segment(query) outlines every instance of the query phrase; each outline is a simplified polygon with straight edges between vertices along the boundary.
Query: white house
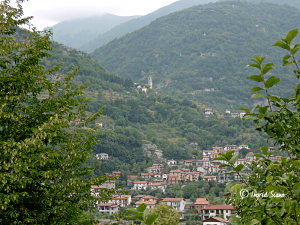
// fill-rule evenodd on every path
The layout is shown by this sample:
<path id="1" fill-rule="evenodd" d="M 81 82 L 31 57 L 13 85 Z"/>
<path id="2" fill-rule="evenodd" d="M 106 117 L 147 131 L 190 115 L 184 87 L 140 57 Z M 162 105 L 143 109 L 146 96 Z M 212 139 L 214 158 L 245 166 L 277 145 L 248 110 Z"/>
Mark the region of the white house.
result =
<path id="1" fill-rule="evenodd" d="M 131 201 L 131 195 L 113 195 L 112 198 L 113 196 L 113 200 L 109 200 L 109 203 L 113 203 L 121 207 L 128 207 L 126 206 L 130 205 Z"/>
<path id="2" fill-rule="evenodd" d="M 164 180 L 168 180 L 169 174 L 168 173 L 164 173 L 163 175 L 162 173 L 162 179 Z"/>
<path id="3" fill-rule="evenodd" d="M 168 206 L 172 206 L 174 210 L 175 209 L 181 211 L 183 211 L 185 208 L 185 202 L 183 198 L 164 198 L 162 202 L 167 204 Z"/>
<path id="4" fill-rule="evenodd" d="M 216 182 L 217 178 L 216 176 L 203 176 L 203 178 L 202 176 L 203 180 L 210 181 L 215 180 Z"/>
<path id="5" fill-rule="evenodd" d="M 246 163 L 246 159 L 238 159 L 235 164 L 235 166 L 237 166 L 241 164 L 245 164 Z"/>
<path id="6" fill-rule="evenodd" d="M 139 190 L 144 189 L 145 191 L 148 185 L 148 182 L 146 181 L 134 181 L 134 185 L 132 189 L 135 190 Z"/>
<path id="7" fill-rule="evenodd" d="M 108 189 L 115 188 L 115 180 L 107 180 L 106 182 L 102 184 L 104 187 Z"/>
<path id="8" fill-rule="evenodd" d="M 203 150 L 203 156 L 208 156 L 213 153 L 213 150 Z"/>
<path id="9" fill-rule="evenodd" d="M 142 204 L 146 204 L 147 208 L 150 209 L 155 208 L 156 204 L 156 201 L 139 201 L 135 203 L 136 207 L 140 206 Z"/>
<path id="10" fill-rule="evenodd" d="M 168 160 L 167 164 L 170 166 L 177 165 L 177 161 L 172 159 L 173 160 Z"/>
<path id="11" fill-rule="evenodd" d="M 242 148 L 249 149 L 249 146 L 247 145 L 241 145 L 240 144 L 239 149 L 244 149 Z"/>
<path id="12" fill-rule="evenodd" d="M 98 159 L 103 160 L 107 160 L 109 158 L 107 153 L 98 153 L 100 154 L 95 154 L 95 157 Z"/>
<path id="13" fill-rule="evenodd" d="M 172 170 L 169 172 L 169 176 L 173 176 L 174 175 L 178 176 L 178 179 L 180 179 L 180 175 L 181 171 L 179 170 Z"/>
<path id="14" fill-rule="evenodd" d="M 164 191 L 165 193 L 166 185 L 165 184 L 157 183 L 151 183 L 153 184 L 148 184 L 148 186 L 152 189 L 161 189 L 163 193 Z"/>
<path id="15" fill-rule="evenodd" d="M 206 207 L 203 211 L 203 220 L 205 220 L 211 217 L 221 216 L 226 219 L 229 220 L 230 216 L 233 215 L 235 216 L 236 215 L 234 207 L 230 205 L 214 205 Z"/>
<path id="16" fill-rule="evenodd" d="M 210 218 L 209 218 L 203 221 L 203 225 L 226 225 L 230 224 L 230 222 L 222 218 L 218 217 L 212 217 Z"/>
<path id="17" fill-rule="evenodd" d="M 240 118 L 243 118 L 246 113 L 245 112 L 241 112 L 240 114 Z"/>
<path id="18" fill-rule="evenodd" d="M 148 173 L 153 173 L 158 171 L 160 170 L 154 167 L 148 167 L 147 169 Z"/>
<path id="19" fill-rule="evenodd" d="M 237 149 L 237 146 L 235 145 L 226 145 L 222 147 L 224 148 L 223 149 L 227 151 L 229 150 L 233 150 Z"/>
<path id="20" fill-rule="evenodd" d="M 100 203 L 96 205 L 96 206 L 100 213 L 109 213 L 110 215 L 115 214 L 117 214 L 120 208 L 119 206 L 113 203 Z"/>
<path id="21" fill-rule="evenodd" d="M 249 154 L 248 152 L 245 158 L 247 162 L 251 162 L 256 160 L 256 157 L 255 157 L 253 152 L 249 152 Z"/>

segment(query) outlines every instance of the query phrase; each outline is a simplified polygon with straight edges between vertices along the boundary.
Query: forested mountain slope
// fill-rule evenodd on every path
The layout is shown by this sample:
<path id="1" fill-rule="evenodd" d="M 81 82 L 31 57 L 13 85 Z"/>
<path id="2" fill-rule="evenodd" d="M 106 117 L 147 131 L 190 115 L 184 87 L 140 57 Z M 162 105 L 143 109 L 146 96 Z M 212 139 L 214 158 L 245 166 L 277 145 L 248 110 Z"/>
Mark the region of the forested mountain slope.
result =
<path id="1" fill-rule="evenodd" d="M 196 5 L 201 4 L 205 4 L 211 2 L 215 2 L 219 0 L 181 0 L 161 8 L 149 14 L 127 22 L 119 25 L 115 27 L 88 43 L 81 46 L 79 49 L 89 53 L 98 48 L 106 44 L 112 40 L 123 36 L 128 33 L 130 33 L 143 27 L 147 25 L 152 21 L 162 16 L 164 16 L 176 11 L 178 11 Z"/>
<path id="2" fill-rule="evenodd" d="M 108 31 L 114 27 L 120 24 L 139 17 L 140 16 L 120 16 L 109 14 L 102 14 L 104 15 L 76 19 L 63 21 L 51 27 L 54 33 L 53 40 L 73 48 L 78 48 L 82 45 L 96 38 L 100 35 Z"/>
<path id="3" fill-rule="evenodd" d="M 50 68 L 63 61 L 62 68 L 58 71 L 58 75 L 62 75 L 70 71 L 80 63 L 81 67 L 73 82 L 79 85 L 89 81 L 89 88 L 85 90 L 85 94 L 92 99 L 87 108 L 88 114 L 97 112 L 102 106 L 106 107 L 97 122 L 104 124 L 100 131 L 103 135 L 99 138 L 99 142 L 93 149 L 93 153 L 109 153 L 110 161 L 101 163 L 91 156 L 87 162 L 96 167 L 94 174 L 99 175 L 115 170 L 143 172 L 151 161 L 149 157 L 145 155 L 142 149 L 142 143 L 154 143 L 161 149 L 165 158 L 169 159 L 173 158 L 179 160 L 195 158 L 201 159 L 203 149 L 210 149 L 214 146 L 220 146 L 228 144 L 247 144 L 251 147 L 251 151 L 259 151 L 260 145 L 268 145 L 264 136 L 258 136 L 252 123 L 248 121 L 244 124 L 240 118 L 232 118 L 228 115 L 218 119 L 216 110 L 211 117 L 204 117 L 204 105 L 198 102 L 193 102 L 186 98 L 179 98 L 165 97 L 157 94 L 152 90 L 148 90 L 148 94 L 135 90 L 131 79 L 118 76 L 117 74 L 108 72 L 97 62 L 85 53 L 54 42 L 52 46 L 54 50 L 50 53 L 54 56 L 43 60 L 42 65 Z M 199 142 L 199 148 L 195 149 L 188 144 L 193 141 Z M 95 126 L 94 122 L 85 124 L 87 129 Z M 71 125 L 75 124 L 74 120 Z"/>
<path id="4" fill-rule="evenodd" d="M 244 2 L 218 2 L 218 3 L 196 6 L 159 18 L 146 27 L 115 40 L 93 52 L 92 57 L 99 59 L 101 64 L 110 71 L 116 71 L 119 75 L 131 78 L 136 82 L 141 81 L 146 82 L 148 75 L 153 74 L 154 85 L 158 91 L 174 96 L 185 95 L 198 101 L 222 110 L 230 107 L 234 109 L 253 104 L 254 100 L 250 98 L 251 94 L 251 89 L 254 84 L 245 78 L 254 72 L 245 67 L 256 54 L 268 55 L 267 61 L 276 63 L 276 70 L 271 71 L 282 79 L 281 85 L 273 91 L 286 95 L 291 94 L 285 90 L 290 90 L 294 80 L 286 68 L 280 67 L 282 54 L 281 50 L 271 46 L 275 41 L 284 36 L 290 30 L 299 27 L 300 11 L 294 7 L 265 3 L 256 4 Z M 165 88 L 157 89 L 167 85 Z"/>
<path id="5" fill-rule="evenodd" d="M 282 5 L 286 4 L 292 6 L 296 7 L 300 9 L 300 1 L 296 0 L 242 0 L 240 1 L 245 1 L 255 3 L 272 3 Z M 233 1 L 231 0 L 224 0 L 227 1 Z"/>
<path id="6" fill-rule="evenodd" d="M 75 82 L 80 85 L 89 82 L 88 87 L 90 88 L 86 91 L 96 92 L 99 90 L 110 90 L 118 92 L 123 92 L 128 89 L 133 87 L 133 81 L 129 78 L 121 77 L 115 73 L 109 72 L 103 68 L 100 64 L 85 53 L 68 47 L 63 45 L 56 42 L 52 42 L 53 51 L 50 53 L 53 57 L 48 58 L 44 59 L 41 63 L 48 68 L 51 68 L 62 62 L 63 63 L 58 73 L 62 75 L 72 71 L 72 69 L 80 65 L 80 70 L 75 78 Z"/>

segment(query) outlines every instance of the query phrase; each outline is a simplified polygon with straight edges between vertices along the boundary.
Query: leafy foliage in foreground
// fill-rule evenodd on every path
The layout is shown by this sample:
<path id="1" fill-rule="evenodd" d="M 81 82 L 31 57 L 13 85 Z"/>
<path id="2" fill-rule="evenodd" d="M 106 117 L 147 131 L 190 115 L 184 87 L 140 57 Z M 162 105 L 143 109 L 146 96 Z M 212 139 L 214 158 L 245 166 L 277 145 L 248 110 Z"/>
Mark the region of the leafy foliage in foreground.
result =
<path id="1" fill-rule="evenodd" d="M 48 69 L 40 65 L 41 60 L 51 56 L 47 52 L 51 51 L 50 32 L 38 32 L 34 29 L 24 37 L 22 41 L 16 39 L 17 26 L 28 24 L 30 18 L 22 18 L 22 13 L 21 0 L 12 5 L 9 0 L 0 2 L 0 126 L 0 177 L 1 181 L 0 188 L 0 224 L 75 224 L 80 218 L 80 214 L 88 209 L 93 209 L 96 200 L 108 200 L 115 190 L 104 189 L 100 194 L 100 198 L 93 197 L 90 192 L 91 184 L 99 185 L 106 181 L 107 177 L 95 177 L 91 179 L 82 179 L 94 170 L 90 167 L 80 167 L 86 160 L 98 136 L 96 129 L 84 130 L 81 126 L 77 126 L 72 129 L 68 122 L 77 119 L 93 122 L 101 113 L 101 109 L 91 117 L 86 117 L 86 108 L 88 101 L 84 96 L 83 90 L 87 87 L 74 85 L 71 80 L 77 74 L 77 69 L 66 75 L 60 80 L 50 81 L 47 76 L 56 74 L 60 66 Z M 87 219 L 85 224 L 94 224 L 95 221 Z M 41 97 L 42 90 L 46 93 Z"/>
<path id="2" fill-rule="evenodd" d="M 264 63 L 266 57 L 260 56 L 256 56 L 251 60 L 255 63 L 248 65 L 256 68 L 260 71 L 260 75 L 254 75 L 247 78 L 259 82 L 259 87 L 254 87 L 252 98 L 266 98 L 269 105 L 262 107 L 258 105 L 253 110 L 243 109 L 248 112 L 244 118 L 254 118 L 253 122 L 256 124 L 258 131 L 267 133 L 270 139 L 281 146 L 279 150 L 288 154 L 290 157 L 284 157 L 274 162 L 270 161 L 270 156 L 274 153 L 265 146 L 261 147 L 262 154 L 254 154 L 259 159 L 257 162 L 253 161 L 248 167 L 253 173 L 249 176 L 240 176 L 239 184 L 231 183 L 231 199 L 227 199 L 227 202 L 233 204 L 237 213 L 242 218 L 232 217 L 230 220 L 232 224 L 299 224 L 300 218 L 300 207 L 299 203 L 300 183 L 299 173 L 300 165 L 299 139 L 300 123 L 300 86 L 299 82 L 294 86 L 292 94 L 288 99 L 270 94 L 270 89 L 280 82 L 280 78 L 273 76 L 267 78 L 267 73 L 273 70 L 274 63 Z M 290 31 L 287 36 L 273 45 L 287 50 L 288 54 L 283 57 L 282 66 L 292 66 L 295 68 L 294 73 L 298 80 L 300 77 L 300 71 L 299 62 L 296 58 L 296 54 L 300 48 L 300 44 L 291 44 L 298 33 L 298 29 Z M 237 160 L 238 156 L 232 156 L 233 152 L 229 152 L 217 159 L 226 160 L 236 173 L 240 173 L 244 166 L 240 165 L 236 167 L 233 166 Z M 264 93 L 256 93 L 262 91 Z"/>

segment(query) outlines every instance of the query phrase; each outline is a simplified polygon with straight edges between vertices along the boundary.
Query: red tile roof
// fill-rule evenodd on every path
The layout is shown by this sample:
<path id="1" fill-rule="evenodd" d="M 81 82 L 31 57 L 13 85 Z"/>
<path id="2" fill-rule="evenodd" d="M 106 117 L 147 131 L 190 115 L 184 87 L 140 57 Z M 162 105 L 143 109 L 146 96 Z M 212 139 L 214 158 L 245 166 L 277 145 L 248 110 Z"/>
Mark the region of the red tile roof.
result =
<path id="1" fill-rule="evenodd" d="M 164 200 L 163 198 L 163 202 L 177 201 L 181 201 L 185 199 L 181 198 L 165 198 Z"/>
<path id="2" fill-rule="evenodd" d="M 209 206 L 205 208 L 205 210 L 212 209 L 212 210 L 215 209 L 234 209 L 234 207 L 230 205 L 211 205 L 213 206 Z"/>
<path id="3" fill-rule="evenodd" d="M 156 205 L 156 201 L 139 201 L 134 204 L 139 205 L 144 204 L 149 205 Z"/>

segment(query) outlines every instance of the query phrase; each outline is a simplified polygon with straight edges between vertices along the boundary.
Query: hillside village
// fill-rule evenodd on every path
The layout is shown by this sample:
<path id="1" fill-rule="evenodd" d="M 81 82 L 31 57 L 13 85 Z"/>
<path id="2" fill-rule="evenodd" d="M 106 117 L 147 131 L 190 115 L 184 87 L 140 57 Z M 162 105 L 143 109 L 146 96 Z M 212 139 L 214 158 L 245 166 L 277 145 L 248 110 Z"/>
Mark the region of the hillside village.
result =
<path id="1" fill-rule="evenodd" d="M 221 155 L 220 154 L 229 151 L 234 151 L 234 155 L 238 154 L 241 149 L 246 149 L 250 151 L 249 145 L 226 145 L 221 147 L 213 147 L 212 150 L 203 150 L 203 155 L 201 160 L 183 160 L 185 161 L 167 160 L 164 162 L 155 162 L 142 173 L 127 176 L 127 189 L 136 191 L 145 190 L 161 190 L 161 193 L 166 193 L 167 189 L 179 184 L 186 185 L 200 180 L 204 180 L 208 182 L 229 183 L 235 180 L 239 180 L 239 176 L 244 174 L 248 173 L 246 166 L 240 175 L 236 173 L 228 175 L 229 170 L 224 168 L 219 168 L 221 164 L 227 163 L 222 160 L 213 160 Z M 149 195 L 112 195 L 113 200 L 106 202 L 97 202 L 97 208 L 101 214 L 107 214 L 112 215 L 118 213 L 121 208 L 133 207 L 137 207 L 142 204 L 146 204 L 147 208 L 151 209 L 161 202 L 173 207 L 181 216 L 182 220 L 186 212 L 191 209 L 195 209 L 199 219 L 205 224 L 212 222 L 215 224 L 228 224 L 230 215 L 235 215 L 235 211 L 233 206 L 224 204 L 222 205 L 214 205 L 206 198 L 197 198 L 194 202 L 181 198 L 159 198 Z M 258 159 L 253 152 L 248 152 L 244 158 L 239 158 L 235 164 L 235 166 L 242 164 L 246 165 Z M 91 191 L 97 195 L 99 189 L 106 188 L 116 188 L 116 183 L 113 179 L 105 182 L 102 186 L 92 186 Z M 105 175 L 119 178 L 122 172 L 118 171 L 114 171 Z M 99 159 L 104 160 L 108 160 L 108 154 L 102 153 L 95 156 Z M 271 155 L 270 159 L 274 161 L 282 157 Z M 269 150 L 274 151 L 277 147 L 269 147 Z M 190 143 L 196 145 L 198 143 Z M 229 197 L 230 193 L 226 195 Z"/>

